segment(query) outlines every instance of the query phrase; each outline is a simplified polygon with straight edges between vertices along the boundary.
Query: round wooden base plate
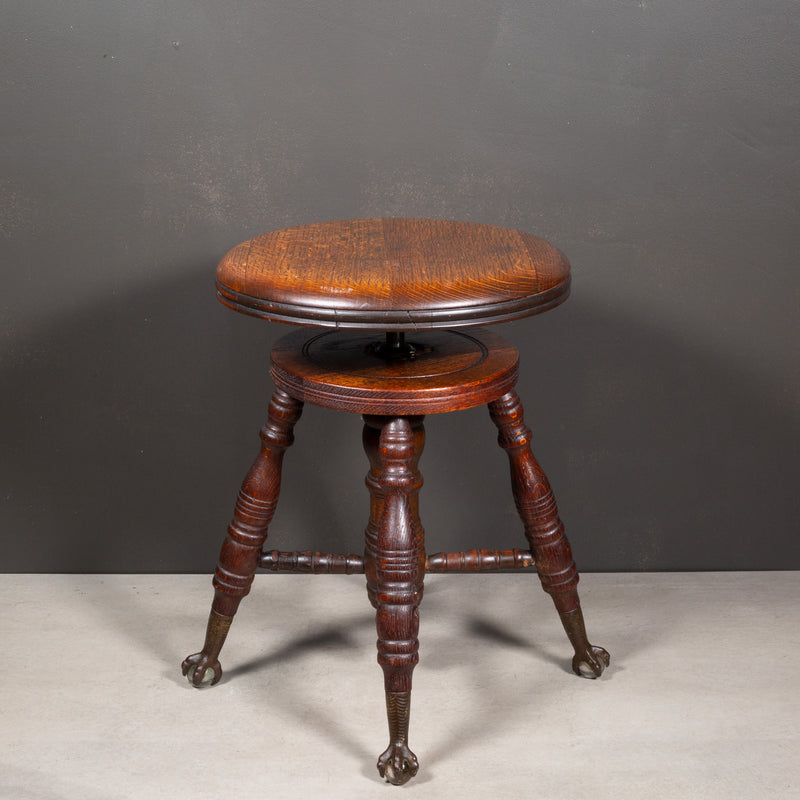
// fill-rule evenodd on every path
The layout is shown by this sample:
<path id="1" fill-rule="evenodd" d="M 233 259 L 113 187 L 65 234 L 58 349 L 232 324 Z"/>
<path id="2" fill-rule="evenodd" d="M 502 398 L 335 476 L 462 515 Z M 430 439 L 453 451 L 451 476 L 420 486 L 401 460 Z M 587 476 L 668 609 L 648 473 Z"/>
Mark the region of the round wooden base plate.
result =
<path id="1" fill-rule="evenodd" d="M 476 332 L 430 330 L 406 333 L 407 344 L 411 346 L 412 355 L 402 358 L 387 358 L 383 332 L 331 331 L 316 334 L 300 329 L 280 339 L 272 349 L 271 375 L 275 385 L 296 399 L 329 408 L 364 414 L 395 415 L 414 415 L 454 411 L 489 403 L 513 389 L 518 373 L 518 351 L 513 345 L 495 333 L 483 330 Z"/>

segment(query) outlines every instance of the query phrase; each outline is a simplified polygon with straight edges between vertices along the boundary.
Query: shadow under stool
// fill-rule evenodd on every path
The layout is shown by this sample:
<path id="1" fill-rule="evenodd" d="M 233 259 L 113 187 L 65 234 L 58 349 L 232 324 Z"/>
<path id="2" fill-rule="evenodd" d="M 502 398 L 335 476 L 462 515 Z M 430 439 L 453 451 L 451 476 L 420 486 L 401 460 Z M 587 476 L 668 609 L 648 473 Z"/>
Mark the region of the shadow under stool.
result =
<path id="1" fill-rule="evenodd" d="M 278 340 L 271 352 L 271 375 L 275 388 L 261 435 L 261 448 L 240 489 L 213 581 L 215 591 L 203 650 L 186 658 L 181 667 L 193 685 L 216 684 L 222 676 L 219 655 L 240 600 L 249 592 L 257 568 L 304 573 L 365 573 L 369 599 L 376 610 L 378 662 L 383 668 L 390 744 L 377 760 L 380 775 L 397 785 L 417 774 L 418 762 L 408 743 L 412 672 L 418 661 L 419 608 L 426 572 L 468 572 L 535 567 L 545 591 L 550 593 L 575 653 L 571 667 L 579 676 L 598 677 L 611 660 L 605 649 L 589 644 L 577 592 L 578 574 L 547 477 L 530 451 L 531 437 L 515 387 L 520 359 L 516 347 L 484 326 L 540 313 L 562 303 L 569 293 L 570 267 L 565 256 L 548 242 L 523 232 L 479 224 L 427 219 L 364 219 L 305 225 L 272 232 L 239 244 L 224 257 L 216 273 L 219 300 L 238 312 L 304 327 Z M 487 550 L 426 554 L 417 500 L 422 481 L 418 466 L 425 439 L 423 416 L 485 405 L 498 430 L 498 441 L 509 457 L 512 491 L 530 549 Z M 289 553 L 263 549 L 279 495 L 282 461 L 305 403 L 363 415 L 370 507 L 363 557 L 312 551 Z"/>

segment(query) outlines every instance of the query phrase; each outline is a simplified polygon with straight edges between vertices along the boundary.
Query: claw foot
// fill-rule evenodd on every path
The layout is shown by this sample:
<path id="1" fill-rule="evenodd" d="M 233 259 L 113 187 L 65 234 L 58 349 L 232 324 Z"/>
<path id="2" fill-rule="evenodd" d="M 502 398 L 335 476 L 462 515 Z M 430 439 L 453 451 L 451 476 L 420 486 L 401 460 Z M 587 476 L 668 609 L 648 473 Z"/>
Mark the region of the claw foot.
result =
<path id="1" fill-rule="evenodd" d="M 604 648 L 590 645 L 585 651 L 580 652 L 576 652 L 572 662 L 572 668 L 574 673 L 579 676 L 593 679 L 601 676 L 604 670 L 610 664 L 610 655 Z"/>
<path id="2" fill-rule="evenodd" d="M 392 743 L 379 757 L 377 765 L 380 775 L 393 785 L 401 785 L 406 783 L 409 779 L 417 774 L 418 768 L 418 759 L 405 743 Z"/>
<path id="3" fill-rule="evenodd" d="M 188 656 L 182 663 L 182 674 L 188 677 L 189 682 L 194 686 L 199 688 L 205 685 L 214 685 L 219 682 L 222 676 L 222 669 L 218 660 L 210 658 L 202 652 Z"/>

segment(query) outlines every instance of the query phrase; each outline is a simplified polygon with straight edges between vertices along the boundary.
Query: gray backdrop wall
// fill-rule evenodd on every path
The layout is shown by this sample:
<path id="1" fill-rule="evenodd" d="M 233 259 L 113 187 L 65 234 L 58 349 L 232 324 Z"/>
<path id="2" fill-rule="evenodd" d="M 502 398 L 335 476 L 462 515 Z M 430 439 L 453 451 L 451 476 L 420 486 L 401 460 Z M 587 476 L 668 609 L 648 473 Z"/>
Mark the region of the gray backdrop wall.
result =
<path id="1" fill-rule="evenodd" d="M 521 394 L 582 570 L 800 568 L 797 475 L 799 405 L 798 254 L 800 250 L 800 16 L 797 2 L 562 0 L 477 0 L 270 2 L 39 1 L 5 6 L 2 39 L 2 353 L 0 525 L 4 571 L 211 571 L 239 483 L 254 453 L 270 387 L 266 369 L 269 343 L 289 329 L 233 314 L 214 300 L 213 266 L 230 246 L 266 230 L 323 219 L 365 216 L 428 216 L 479 221 L 529 230 L 556 243 L 574 263 L 574 295 L 557 311 L 500 328 L 522 351 Z M 431 548 L 522 545 L 503 458 L 485 410 L 429 418 L 422 511 Z M 308 408 L 286 462 L 284 492 L 271 539 L 275 546 L 359 550 L 367 507 L 359 418 Z"/>

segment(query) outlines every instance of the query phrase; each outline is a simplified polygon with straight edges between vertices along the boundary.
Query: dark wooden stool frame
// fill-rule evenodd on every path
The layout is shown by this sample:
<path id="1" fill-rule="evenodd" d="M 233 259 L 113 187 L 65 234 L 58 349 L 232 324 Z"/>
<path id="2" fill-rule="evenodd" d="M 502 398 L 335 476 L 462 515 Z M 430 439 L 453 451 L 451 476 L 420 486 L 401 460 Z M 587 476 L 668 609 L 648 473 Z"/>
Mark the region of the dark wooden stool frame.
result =
<path id="1" fill-rule="evenodd" d="M 285 321 L 330 325 L 324 306 L 308 300 L 308 285 L 290 299 L 275 286 L 243 289 L 234 280 L 246 246 L 245 272 L 259 266 L 259 275 L 275 269 L 276 253 L 286 258 L 286 242 L 265 239 L 288 234 L 293 245 L 300 238 L 307 246 L 323 239 L 341 243 L 354 233 L 341 227 L 361 223 L 356 240 L 372 254 L 377 246 L 369 237 L 380 228 L 381 244 L 416 242 L 420 236 L 449 245 L 445 255 L 452 262 L 452 238 L 479 234 L 490 256 L 496 257 L 500 238 L 512 234 L 532 240 L 537 250 L 526 241 L 531 270 L 537 271 L 536 292 L 524 284 L 516 296 L 493 297 L 481 307 L 437 308 L 428 300 L 423 322 L 408 330 L 411 308 L 381 308 L 373 301 L 364 310 L 336 309 L 338 320 L 352 312 L 344 331 L 296 331 L 282 338 L 272 350 L 271 377 L 276 387 L 261 434 L 261 448 L 241 487 L 213 581 L 215 593 L 202 651 L 184 659 L 182 669 L 194 686 L 217 683 L 223 674 L 218 657 L 241 599 L 250 591 L 256 569 L 303 573 L 365 573 L 369 599 L 376 610 L 378 662 L 383 668 L 390 742 L 378 760 L 378 770 L 390 783 L 403 784 L 418 772 L 418 760 L 407 744 L 413 671 L 418 661 L 419 610 L 425 572 L 474 572 L 535 567 L 545 591 L 551 595 L 575 654 L 571 666 L 577 675 L 597 678 L 609 663 L 609 653 L 589 643 L 577 592 L 578 574 L 549 482 L 530 449 L 531 438 L 515 388 L 519 357 L 515 347 L 493 332 L 440 330 L 448 321 L 461 327 L 536 313 L 565 300 L 569 285 L 569 264 L 555 248 L 527 234 L 486 226 L 423 220 L 371 220 L 298 227 L 244 243 L 228 255 L 218 270 L 218 291 L 223 302 L 245 313 Z M 510 463 L 512 491 L 530 548 L 426 554 L 417 501 L 422 479 L 418 466 L 425 440 L 424 415 L 470 408 L 486 404 Z M 280 490 L 282 462 L 305 402 L 364 415 L 363 442 L 370 466 L 366 479 L 371 501 L 363 557 L 314 551 L 290 552 L 263 549 Z M 542 269 L 543 262 L 560 256 L 559 269 Z M 258 261 L 252 255 L 254 241 L 263 248 Z M 346 258 L 358 260 L 356 256 L 348 244 Z M 542 286 L 541 273 L 555 276 Z M 341 264 L 346 255 L 336 251 L 335 262 Z"/>

